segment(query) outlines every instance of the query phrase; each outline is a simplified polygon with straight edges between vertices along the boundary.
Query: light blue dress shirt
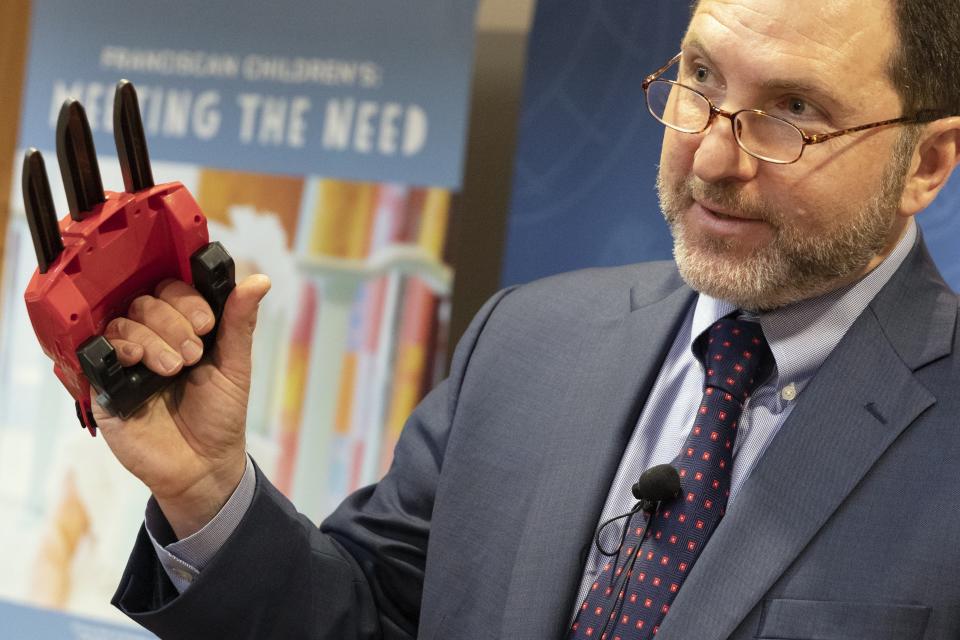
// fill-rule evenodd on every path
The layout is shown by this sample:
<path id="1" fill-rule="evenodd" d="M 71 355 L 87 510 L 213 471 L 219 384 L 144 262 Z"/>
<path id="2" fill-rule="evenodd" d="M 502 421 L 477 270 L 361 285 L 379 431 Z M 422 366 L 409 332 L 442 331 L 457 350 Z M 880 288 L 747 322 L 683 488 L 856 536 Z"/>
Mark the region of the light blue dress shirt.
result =
<path id="1" fill-rule="evenodd" d="M 775 370 L 767 382 L 757 389 L 748 401 L 739 424 L 728 509 L 734 508 L 737 493 L 791 411 L 804 388 L 864 309 L 895 272 L 916 242 L 917 231 L 912 218 L 907 230 L 890 255 L 880 265 L 857 283 L 815 298 L 754 317 L 742 315 L 760 322 L 775 359 Z M 682 446 L 702 396 L 704 370 L 692 349 L 693 340 L 716 320 L 736 310 L 732 304 L 701 294 L 692 306 L 673 343 L 622 458 L 602 513 L 601 522 L 630 509 L 635 502 L 629 489 L 643 471 L 656 464 L 672 462 Z M 256 480 L 252 462 L 248 457 L 245 472 L 236 490 L 214 519 L 199 531 L 181 541 L 162 540 L 163 516 L 152 497 L 146 507 L 145 526 L 162 565 L 176 588 L 182 593 L 217 553 L 240 522 L 252 501 Z M 579 606 L 606 560 L 593 546 L 586 564 L 575 607 Z M 603 534 L 604 547 L 612 548 L 619 538 L 619 529 L 611 525 Z"/>

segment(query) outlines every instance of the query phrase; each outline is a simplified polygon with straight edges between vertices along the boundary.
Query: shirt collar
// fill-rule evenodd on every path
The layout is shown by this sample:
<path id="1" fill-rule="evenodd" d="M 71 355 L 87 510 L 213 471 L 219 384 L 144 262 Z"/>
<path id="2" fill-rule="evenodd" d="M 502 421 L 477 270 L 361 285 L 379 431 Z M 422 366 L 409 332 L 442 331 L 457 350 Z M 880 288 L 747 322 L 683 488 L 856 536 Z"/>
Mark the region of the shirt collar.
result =
<path id="1" fill-rule="evenodd" d="M 915 244 L 918 234 L 915 222 L 911 217 L 906 231 L 890 254 L 873 270 L 855 283 L 813 298 L 795 303 L 757 316 L 742 312 L 741 317 L 759 321 L 775 358 L 775 379 L 778 395 L 785 395 L 790 399 L 802 390 L 867 306 L 897 270 Z M 690 344 L 692 350 L 694 340 L 717 320 L 737 310 L 732 303 L 701 294 L 697 297 L 691 329 Z M 782 393 L 784 388 L 793 385 L 787 395 Z"/>

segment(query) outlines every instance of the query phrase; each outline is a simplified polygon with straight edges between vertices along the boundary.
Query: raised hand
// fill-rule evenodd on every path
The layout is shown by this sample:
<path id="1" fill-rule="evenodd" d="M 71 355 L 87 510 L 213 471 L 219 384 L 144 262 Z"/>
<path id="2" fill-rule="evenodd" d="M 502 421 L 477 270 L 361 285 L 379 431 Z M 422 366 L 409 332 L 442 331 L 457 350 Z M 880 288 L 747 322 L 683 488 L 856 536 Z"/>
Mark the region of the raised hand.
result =
<path id="1" fill-rule="evenodd" d="M 119 461 L 149 487 L 179 539 L 200 529 L 218 512 L 238 484 L 245 467 L 245 421 L 251 374 L 251 348 L 259 303 L 271 286 L 268 277 L 254 274 L 238 284 L 229 297 L 221 319 L 213 353 L 203 355 L 200 337 L 212 330 L 214 318 L 209 305 L 197 291 L 181 281 L 169 280 L 160 284 L 152 296 L 141 296 L 132 303 L 127 316 L 111 320 L 104 334 L 116 350 L 123 367 L 142 362 L 158 375 L 175 376 L 186 366 L 197 365 L 149 401 L 127 421 L 112 417 L 93 402 L 94 416 L 105 439 Z"/>

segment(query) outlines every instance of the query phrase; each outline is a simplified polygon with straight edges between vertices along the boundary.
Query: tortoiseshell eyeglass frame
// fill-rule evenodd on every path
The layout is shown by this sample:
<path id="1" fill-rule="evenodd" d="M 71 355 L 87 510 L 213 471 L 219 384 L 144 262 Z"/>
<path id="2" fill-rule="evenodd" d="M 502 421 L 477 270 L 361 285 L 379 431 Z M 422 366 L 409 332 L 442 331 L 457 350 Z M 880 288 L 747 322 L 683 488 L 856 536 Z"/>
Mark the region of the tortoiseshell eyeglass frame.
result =
<path id="1" fill-rule="evenodd" d="M 761 160 L 777 164 L 791 164 L 796 162 L 802 157 L 803 151 L 808 145 L 818 144 L 837 137 L 856 132 L 891 125 L 914 123 L 927 123 L 949 116 L 942 110 L 927 109 L 918 111 L 914 116 L 907 116 L 870 123 L 831 132 L 816 134 L 810 134 L 787 120 L 758 109 L 746 109 L 730 112 L 719 108 L 706 95 L 695 89 L 676 81 L 660 78 L 667 70 L 681 59 L 682 53 L 679 53 L 665 64 L 643 80 L 642 85 L 649 112 L 661 123 L 675 130 L 685 133 L 699 134 L 709 128 L 718 115 L 730 120 L 737 143 L 748 154 Z M 803 142 L 796 159 L 786 161 L 773 159 L 759 155 L 743 147 L 736 129 L 736 119 L 742 113 L 753 113 L 773 118 L 790 126 L 798 132 Z M 665 123 L 655 116 L 650 105 L 647 92 L 650 85 L 657 80 L 682 87 L 702 97 L 709 106 L 710 111 L 706 124 L 698 131 L 688 131 Z"/>

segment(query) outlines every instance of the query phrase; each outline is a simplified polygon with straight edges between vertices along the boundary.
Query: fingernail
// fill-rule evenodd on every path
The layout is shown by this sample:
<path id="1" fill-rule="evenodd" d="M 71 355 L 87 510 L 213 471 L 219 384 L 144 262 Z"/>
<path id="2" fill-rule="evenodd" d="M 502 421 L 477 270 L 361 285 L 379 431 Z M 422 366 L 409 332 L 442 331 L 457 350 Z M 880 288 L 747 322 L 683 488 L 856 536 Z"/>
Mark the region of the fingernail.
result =
<path id="1" fill-rule="evenodd" d="M 159 359 L 161 366 L 165 371 L 170 372 L 176 369 L 181 363 L 181 358 L 175 353 L 171 351 L 165 351 L 160 354 Z"/>
<path id="2" fill-rule="evenodd" d="M 185 362 L 193 363 L 199 360 L 202 355 L 202 350 L 201 346 L 191 340 L 185 340 L 181 346 L 181 353 Z"/>
<path id="3" fill-rule="evenodd" d="M 197 311 L 192 314 L 191 319 L 195 330 L 201 330 L 205 328 L 211 320 L 210 315 L 201 311 Z"/>

